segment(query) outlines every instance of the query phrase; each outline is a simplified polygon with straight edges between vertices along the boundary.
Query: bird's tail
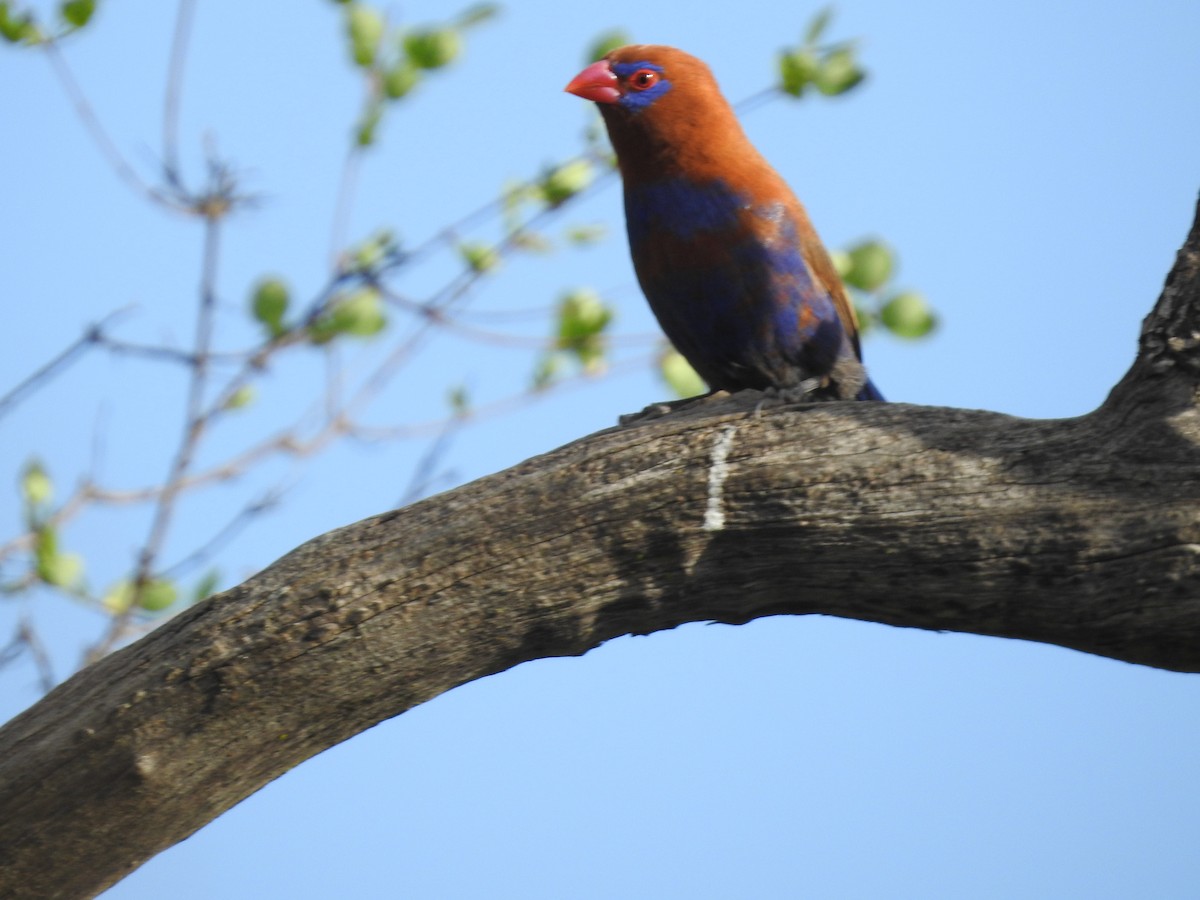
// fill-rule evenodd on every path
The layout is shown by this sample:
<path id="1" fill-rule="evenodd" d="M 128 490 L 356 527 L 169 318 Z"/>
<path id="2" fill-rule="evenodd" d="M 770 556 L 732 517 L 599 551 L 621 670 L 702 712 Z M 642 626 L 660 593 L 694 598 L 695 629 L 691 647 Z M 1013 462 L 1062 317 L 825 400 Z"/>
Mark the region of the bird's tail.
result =
<path id="1" fill-rule="evenodd" d="M 855 400 L 866 401 L 876 401 L 885 402 L 885 398 L 872 381 L 868 378 L 866 382 L 858 394 Z"/>

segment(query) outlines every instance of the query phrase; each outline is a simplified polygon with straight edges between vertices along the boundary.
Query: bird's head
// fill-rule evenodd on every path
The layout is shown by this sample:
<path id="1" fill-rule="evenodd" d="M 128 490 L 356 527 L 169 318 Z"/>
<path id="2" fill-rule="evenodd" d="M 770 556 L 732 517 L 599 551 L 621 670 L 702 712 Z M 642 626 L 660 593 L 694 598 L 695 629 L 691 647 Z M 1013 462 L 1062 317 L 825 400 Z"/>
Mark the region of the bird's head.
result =
<path id="1" fill-rule="evenodd" d="M 649 110 L 670 95 L 687 94 L 696 89 L 715 88 L 715 83 L 707 66 L 699 60 L 675 48 L 657 45 L 628 45 L 614 50 L 579 73 L 566 87 L 566 91 L 599 104 L 606 117 L 613 113 L 635 115 Z"/>
<path id="2" fill-rule="evenodd" d="M 657 45 L 629 45 L 617 48 L 579 73 L 564 89 L 568 92 L 597 103 L 603 116 L 626 182 L 663 175 L 663 167 L 684 164 L 696 171 L 708 164 L 723 164 L 723 159 L 750 153 L 730 105 L 724 100 L 706 63 L 673 47 Z"/>

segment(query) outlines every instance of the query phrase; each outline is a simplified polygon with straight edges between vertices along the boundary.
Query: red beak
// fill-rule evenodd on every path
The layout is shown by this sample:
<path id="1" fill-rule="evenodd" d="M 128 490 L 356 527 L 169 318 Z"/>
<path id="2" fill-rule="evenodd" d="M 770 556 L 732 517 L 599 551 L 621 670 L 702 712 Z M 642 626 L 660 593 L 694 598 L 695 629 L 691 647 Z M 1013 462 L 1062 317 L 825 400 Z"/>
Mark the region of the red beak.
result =
<path id="1" fill-rule="evenodd" d="M 614 104 L 622 97 L 617 87 L 618 80 L 606 61 L 600 60 L 588 66 L 582 71 L 565 87 L 565 91 L 594 102 Z"/>

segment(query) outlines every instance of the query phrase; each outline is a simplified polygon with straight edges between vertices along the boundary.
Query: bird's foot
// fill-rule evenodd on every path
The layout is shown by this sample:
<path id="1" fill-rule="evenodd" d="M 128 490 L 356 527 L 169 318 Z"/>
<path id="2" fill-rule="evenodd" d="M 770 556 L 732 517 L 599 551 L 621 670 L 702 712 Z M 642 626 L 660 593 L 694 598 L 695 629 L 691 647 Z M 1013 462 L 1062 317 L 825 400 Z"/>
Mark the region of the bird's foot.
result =
<path id="1" fill-rule="evenodd" d="M 656 402 L 647 406 L 639 412 L 620 415 L 618 422 L 619 426 L 624 426 L 665 416 L 677 411 L 696 407 L 711 402 L 725 399 L 730 396 L 729 392 L 722 390 L 694 397 L 677 400 Z"/>
<path id="2" fill-rule="evenodd" d="M 762 398 L 755 407 L 751 417 L 758 418 L 764 409 L 795 403 L 810 402 L 820 398 L 816 394 L 824 385 L 820 378 L 808 378 L 793 386 L 784 388 L 771 386 L 762 391 Z"/>

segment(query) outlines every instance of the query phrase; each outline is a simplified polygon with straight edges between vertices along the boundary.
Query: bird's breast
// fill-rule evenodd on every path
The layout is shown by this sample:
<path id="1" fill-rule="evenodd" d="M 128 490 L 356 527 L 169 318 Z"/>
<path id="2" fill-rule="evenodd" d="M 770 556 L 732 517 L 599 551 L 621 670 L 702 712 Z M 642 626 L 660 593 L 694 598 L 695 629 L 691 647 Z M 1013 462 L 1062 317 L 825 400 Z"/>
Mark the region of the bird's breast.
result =
<path id="1" fill-rule="evenodd" d="M 679 177 L 626 187 L 626 212 L 631 251 L 638 279 L 665 333 L 711 385 L 757 386 L 759 382 L 782 384 L 814 350 L 840 346 L 844 336 L 828 290 L 814 275 L 804 257 L 793 218 L 783 202 L 759 202 L 719 180 L 698 184 Z"/>

